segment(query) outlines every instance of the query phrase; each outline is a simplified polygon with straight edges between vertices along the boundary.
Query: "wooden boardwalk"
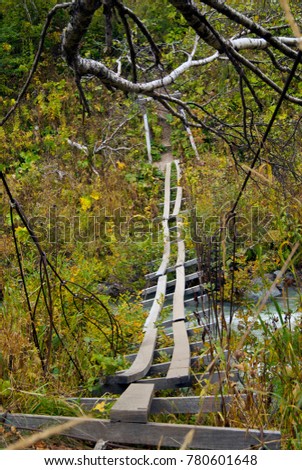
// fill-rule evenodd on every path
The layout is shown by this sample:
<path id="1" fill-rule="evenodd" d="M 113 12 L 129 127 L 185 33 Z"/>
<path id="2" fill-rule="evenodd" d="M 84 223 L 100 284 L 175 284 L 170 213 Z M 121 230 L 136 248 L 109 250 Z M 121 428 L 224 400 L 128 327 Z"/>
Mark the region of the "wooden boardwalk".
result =
<path id="1" fill-rule="evenodd" d="M 182 209 L 183 191 L 180 184 L 181 174 L 179 162 L 175 161 L 166 165 L 162 220 L 163 238 L 163 253 L 157 270 L 147 275 L 146 279 L 155 285 L 145 288 L 143 305 L 150 310 L 143 328 L 144 336 L 137 353 L 126 356 L 130 364 L 128 370 L 120 371 L 107 378 L 103 388 L 104 395 L 100 398 L 85 398 L 75 400 L 85 409 L 90 410 L 100 403 L 111 406 L 109 419 L 80 419 L 32 415 L 0 414 L 5 424 L 19 428 L 34 429 L 65 422 L 71 419 L 75 420 L 73 427 L 63 432 L 65 435 L 95 442 L 108 441 L 124 445 L 147 446 L 166 448 L 180 448 L 190 431 L 193 437 L 188 446 L 189 448 L 214 450 L 269 449 L 280 449 L 281 436 L 278 431 L 161 423 L 152 421 L 152 416 L 165 414 L 184 415 L 198 415 L 219 412 L 232 406 L 244 407 L 247 399 L 245 395 L 238 393 L 231 395 L 212 394 L 200 397 L 193 394 L 192 387 L 197 383 L 199 390 L 210 384 L 218 391 L 226 380 L 236 383 L 239 379 L 238 370 L 232 370 L 227 373 L 219 368 L 220 358 L 205 353 L 204 341 L 215 336 L 216 324 L 211 319 L 211 306 L 205 290 L 200 282 L 197 259 L 186 260 L 185 242 L 182 236 L 182 219 L 180 213 Z M 167 305 L 171 305 L 171 316 L 167 319 L 161 319 L 162 308 Z M 165 347 L 159 347 L 162 332 L 172 344 Z M 178 248 L 172 264 L 171 249 L 171 238 Z M 186 396 L 175 396 L 175 390 L 186 388 Z M 160 390 L 168 390 L 169 396 L 162 397 L 156 396 Z M 107 398 L 105 391 L 120 395 L 116 398 Z M 171 185 L 173 172 L 177 181 L 176 187 Z M 174 275 L 174 279 L 168 281 L 168 275 Z M 185 272 L 190 268 L 196 272 Z M 189 306 L 191 311 L 187 312 Z"/>
<path id="2" fill-rule="evenodd" d="M 120 397 L 114 400 L 106 430 L 110 433 L 110 429 L 118 423 L 124 426 L 126 436 L 121 442 L 125 443 L 142 441 L 146 444 L 157 445 L 160 440 L 169 448 L 169 442 L 181 442 L 185 432 L 192 428 L 196 434 L 192 447 L 203 449 L 241 449 L 259 445 L 269 448 L 280 448 L 280 433 L 273 431 L 263 431 L 227 428 L 208 428 L 204 426 L 189 427 L 178 425 L 167 425 L 149 422 L 150 414 L 165 413 L 181 414 L 186 413 L 194 414 L 221 411 L 222 406 L 228 406 L 239 397 L 228 395 L 223 397 L 215 396 L 207 396 L 202 400 L 197 396 L 181 397 L 173 397 L 174 389 L 189 388 L 196 384 L 221 384 L 226 378 L 226 373 L 215 368 L 215 361 L 212 355 L 203 355 L 204 344 L 203 340 L 209 335 L 215 335 L 216 324 L 209 322 L 209 313 L 210 307 L 206 292 L 200 283 L 200 275 L 198 271 L 186 273 L 186 268 L 197 268 L 197 258 L 186 260 L 185 242 L 182 236 L 182 220 L 180 213 L 182 208 L 183 192 L 180 184 L 181 176 L 179 161 L 175 161 L 166 165 L 162 220 L 163 236 L 163 254 L 158 269 L 146 276 L 147 281 L 156 283 L 145 289 L 143 304 L 150 311 L 144 325 L 144 337 L 137 353 L 126 357 L 132 365 L 127 369 L 107 378 L 104 390 L 120 393 Z M 164 331 L 166 337 L 173 340 L 173 345 L 163 348 L 157 348 L 160 331 Z M 160 319 L 162 308 L 169 302 L 171 306 L 171 318 L 164 320 Z M 171 232 L 178 251 L 171 264 Z M 170 398 L 159 398 L 154 395 L 161 390 L 170 390 Z M 239 380 L 238 371 L 230 371 L 228 379 L 234 382 Z M 208 372 L 199 373 L 200 364 L 213 366 Z M 171 177 L 173 170 L 177 180 L 176 186 L 171 187 Z M 167 281 L 168 273 L 174 273 L 175 279 Z M 190 313 L 186 312 L 188 305 L 195 310 Z M 160 357 L 169 357 L 163 362 L 157 362 Z M 246 396 L 240 396 L 240 400 L 244 400 Z"/>

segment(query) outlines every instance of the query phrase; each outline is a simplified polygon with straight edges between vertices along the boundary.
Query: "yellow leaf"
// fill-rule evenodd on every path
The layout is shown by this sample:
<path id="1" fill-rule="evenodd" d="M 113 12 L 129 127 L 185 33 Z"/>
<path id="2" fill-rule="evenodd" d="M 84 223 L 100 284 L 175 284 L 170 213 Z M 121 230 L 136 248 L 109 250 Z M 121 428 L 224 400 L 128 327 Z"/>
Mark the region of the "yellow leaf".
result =
<path id="1" fill-rule="evenodd" d="M 96 410 L 100 412 L 101 413 L 105 411 L 105 402 L 101 402 L 97 404 L 93 409 L 94 410 Z"/>
<path id="2" fill-rule="evenodd" d="M 90 197 L 86 197 L 84 196 L 80 198 L 80 203 L 83 210 L 86 211 L 89 209 L 90 209 L 91 205 L 92 205 L 92 201 L 91 201 Z"/>
<path id="3" fill-rule="evenodd" d="M 119 170 L 121 170 L 125 168 L 126 167 L 125 163 L 118 161 L 117 162 L 117 166 Z"/>
<path id="4" fill-rule="evenodd" d="M 95 200 L 99 200 L 100 198 L 99 192 L 98 194 L 97 191 L 93 190 L 91 194 L 90 193 L 90 197 L 94 199 Z"/>

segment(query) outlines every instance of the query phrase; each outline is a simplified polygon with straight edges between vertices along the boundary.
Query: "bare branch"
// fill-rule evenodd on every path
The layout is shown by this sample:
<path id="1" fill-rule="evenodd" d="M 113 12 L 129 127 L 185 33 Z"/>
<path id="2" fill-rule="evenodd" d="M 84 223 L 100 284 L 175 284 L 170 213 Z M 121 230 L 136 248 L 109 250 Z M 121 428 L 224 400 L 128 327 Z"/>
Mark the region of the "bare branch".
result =
<path id="1" fill-rule="evenodd" d="M 109 136 L 100 143 L 95 143 L 94 149 L 93 153 L 96 154 L 102 151 L 105 147 L 109 147 L 108 144 L 118 133 L 125 125 L 125 124 L 133 119 L 138 115 L 136 114 L 132 116 L 128 118 L 127 118 L 121 122 L 111 134 L 110 136 Z"/>
<path id="2" fill-rule="evenodd" d="M 73 141 L 69 139 L 67 139 L 68 144 L 75 148 L 77 148 L 77 149 L 82 151 L 87 155 L 89 154 L 88 147 L 84 145 L 80 144 L 77 142 Z"/>
<path id="3" fill-rule="evenodd" d="M 130 61 L 132 66 L 133 82 L 136 83 L 137 81 L 136 59 L 136 55 L 133 43 L 131 31 L 126 17 L 122 8 L 120 8 L 117 4 L 117 8 L 125 30 L 128 43 L 130 52 Z"/>
<path id="4" fill-rule="evenodd" d="M 199 37 L 205 41 L 209 45 L 215 49 L 221 52 L 221 43 L 204 22 L 204 15 L 202 15 L 191 0 L 168 0 L 182 15 L 190 26 L 195 30 Z"/>
<path id="5" fill-rule="evenodd" d="M 120 9 L 122 11 L 130 17 L 138 27 L 149 42 L 151 49 L 155 58 L 155 61 L 156 65 L 160 64 L 160 60 L 161 54 L 159 49 L 157 46 L 148 30 L 142 21 L 136 16 L 132 10 L 125 6 L 119 1 L 116 0 L 115 3 Z"/>
<path id="6" fill-rule="evenodd" d="M 271 32 L 244 15 L 227 5 L 224 1 L 218 0 L 202 0 L 203 3 L 213 8 L 217 11 L 238 24 L 244 27 L 266 41 L 275 48 L 281 52 L 288 57 L 295 59 L 297 55 L 297 52 L 291 49 L 283 42 L 278 38 L 274 37 Z"/>

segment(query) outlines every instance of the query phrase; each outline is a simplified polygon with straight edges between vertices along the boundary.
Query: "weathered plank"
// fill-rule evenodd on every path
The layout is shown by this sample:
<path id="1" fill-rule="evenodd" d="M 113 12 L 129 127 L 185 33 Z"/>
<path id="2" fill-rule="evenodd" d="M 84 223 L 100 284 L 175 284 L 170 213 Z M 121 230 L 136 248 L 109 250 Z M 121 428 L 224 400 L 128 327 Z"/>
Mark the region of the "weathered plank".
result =
<path id="1" fill-rule="evenodd" d="M 235 395 L 227 395 L 223 397 L 219 396 L 205 396 L 201 398 L 197 396 L 183 397 L 176 397 L 154 398 L 151 405 L 150 414 L 157 414 L 164 413 L 171 414 L 191 414 L 220 412 L 225 405 L 227 410 L 232 403 L 238 399 Z M 239 399 L 244 401 L 246 399 L 246 395 L 241 395 Z"/>
<path id="2" fill-rule="evenodd" d="M 196 320 L 196 326 L 198 325 L 197 320 L 193 312 L 192 313 L 186 314 L 185 319 L 186 322 L 190 322 Z M 171 327 L 173 323 L 173 319 L 168 319 L 170 320 L 166 320 L 160 323 L 160 326 L 167 328 Z M 201 321 L 205 319 L 203 317 L 211 310 L 208 308 L 201 311 L 194 312 L 201 315 Z"/>
<path id="3" fill-rule="evenodd" d="M 160 348 L 162 349 L 156 349 L 154 352 L 154 359 L 156 359 L 160 357 L 162 357 L 163 354 L 168 356 L 172 356 L 173 350 L 173 346 L 169 346 L 171 347 Z M 199 342 L 190 343 L 190 348 L 191 352 L 198 352 L 202 350 L 203 348 L 203 342 L 197 341 Z M 134 361 L 137 354 L 138 353 L 134 353 L 126 356 L 125 357 L 128 361 L 133 362 Z"/>
<path id="4" fill-rule="evenodd" d="M 176 166 L 177 177 L 177 181 L 176 192 L 177 190 L 176 197 L 174 207 L 172 212 L 172 216 L 177 216 L 179 213 L 181 207 L 182 199 L 182 187 L 180 186 L 180 182 L 181 174 L 179 162 L 178 160 L 174 160 L 175 168 Z"/>
<path id="5" fill-rule="evenodd" d="M 187 328 L 186 330 L 187 334 L 189 337 L 193 336 L 197 334 L 201 335 L 204 332 L 205 328 L 206 328 L 208 332 L 214 332 L 216 325 L 216 323 L 207 323 L 199 326 L 195 326 L 191 328 Z M 166 336 L 170 337 L 174 337 L 174 331 L 166 333 Z"/>
<path id="6" fill-rule="evenodd" d="M 167 373 L 167 379 L 174 378 L 179 379 L 179 383 L 182 383 L 190 378 L 190 350 L 188 337 L 186 329 L 185 321 L 178 321 L 173 323 L 173 330 L 174 348 L 171 363 L 169 369 Z"/>
<path id="7" fill-rule="evenodd" d="M 150 326 L 154 326 L 154 324 L 158 319 L 160 313 L 162 309 L 164 299 L 166 291 L 167 277 L 168 276 L 164 275 L 158 278 L 157 286 L 154 301 L 144 325 L 144 329 L 146 329 Z"/>
<path id="8" fill-rule="evenodd" d="M 150 376 L 159 374 L 166 373 L 169 368 L 171 364 L 171 360 L 166 362 L 159 363 L 157 364 L 153 364 L 148 371 L 147 375 Z M 195 367 L 201 364 L 206 365 L 210 364 L 213 360 L 213 356 L 209 354 L 208 354 L 204 356 L 195 356 L 191 357 L 190 362 L 191 367 Z M 219 358 L 217 358 L 215 362 L 219 362 Z M 227 351 L 226 350 L 225 355 L 226 356 L 227 355 Z"/>
<path id="9" fill-rule="evenodd" d="M 186 283 L 199 278 L 200 274 L 200 272 L 198 271 L 193 273 L 185 275 L 185 283 Z M 155 292 L 156 292 L 157 288 L 157 284 L 153 286 L 147 288 L 142 291 L 143 295 L 149 295 Z M 167 290 L 175 286 L 176 282 L 176 278 L 172 280 L 168 281 L 166 285 Z"/>
<path id="10" fill-rule="evenodd" d="M 170 253 L 170 242 L 169 229 L 168 222 L 167 220 L 163 220 L 162 225 L 163 223 L 164 243 L 164 247 L 162 260 L 161 264 L 156 273 L 156 278 L 165 274 L 169 263 Z"/>
<path id="11" fill-rule="evenodd" d="M 119 398 L 111 409 L 110 415 L 110 419 L 113 423 L 117 421 L 135 423 L 147 423 L 154 389 L 154 384 L 131 384 Z"/>
<path id="12" fill-rule="evenodd" d="M 184 320 L 185 320 L 184 298 L 185 288 L 185 270 L 183 266 L 181 266 L 177 268 L 176 273 L 176 284 L 175 291 L 173 297 L 173 321 Z"/>
<path id="13" fill-rule="evenodd" d="M 129 369 L 121 372 L 117 372 L 114 376 L 107 377 L 107 383 L 113 383 L 128 384 L 144 377 L 150 368 L 153 360 L 153 353 L 155 349 L 157 337 L 157 328 L 149 328 L 145 333 L 142 343 L 134 361 Z"/>
<path id="14" fill-rule="evenodd" d="M 172 217 L 176 216 L 179 214 L 182 202 L 182 196 L 183 190 L 181 186 L 178 186 L 177 188 L 177 192 L 174 207 L 172 213 Z"/>
<path id="15" fill-rule="evenodd" d="M 176 388 L 190 387 L 193 385 L 198 383 L 201 387 L 205 386 L 209 383 L 213 385 L 214 384 L 218 384 L 224 382 L 226 378 L 226 373 L 223 371 L 215 371 L 210 373 L 209 372 L 192 374 L 187 378 L 174 377 L 168 378 L 167 377 L 149 378 L 141 379 L 138 383 L 153 383 L 156 390 L 164 390 Z M 239 379 L 239 375 L 238 371 L 231 371 L 229 374 L 229 379 L 236 383 Z"/>
<path id="16" fill-rule="evenodd" d="M 171 414 L 185 414 L 212 413 L 221 411 L 224 405 L 228 409 L 232 403 L 236 403 L 238 402 L 242 403 L 246 401 L 248 395 L 242 394 L 238 396 L 233 394 L 231 395 L 225 395 L 222 397 L 219 395 L 209 395 L 201 397 L 197 396 L 171 397 L 158 398 L 158 397 L 152 399 L 150 410 L 150 414 L 158 414 L 162 413 Z M 109 398 L 92 398 L 70 399 L 71 402 L 77 402 L 82 409 L 86 411 L 90 411 L 98 404 L 102 403 L 107 404 L 114 403 L 118 400 L 115 398 Z"/>
<path id="17" fill-rule="evenodd" d="M 200 295 L 200 290 L 201 292 L 202 287 L 198 285 L 198 286 L 189 287 L 184 290 L 184 295 L 186 296 L 196 292 L 198 296 L 199 301 L 202 297 L 206 302 L 207 300 L 207 295 L 205 294 Z M 152 302 L 154 298 L 150 297 L 151 298 L 142 301 L 142 304 L 145 305 Z M 166 300 L 169 300 L 173 298 L 174 293 L 169 293 L 165 295 Z M 185 303 L 189 303 L 195 301 L 195 299 L 194 298 L 190 298 L 184 301 Z M 167 270 L 163 269 L 162 268 L 162 273 L 167 272 Z M 183 267 L 183 265 L 181 265 L 177 267 Z"/>
<path id="18" fill-rule="evenodd" d="M 177 245 L 178 243 L 178 255 L 176 263 L 176 271 L 178 266 L 184 266 L 185 260 L 185 244 L 183 240 L 178 240 Z"/>
<path id="19" fill-rule="evenodd" d="M 36 415 L 0 414 L 8 426 L 14 426 L 18 429 L 39 430 L 43 428 L 73 420 L 75 424 L 73 428 L 63 431 L 62 435 L 93 442 L 97 442 L 101 439 L 116 443 L 158 447 L 179 448 L 190 431 L 194 431 L 193 438 L 189 444 L 189 448 L 208 450 L 240 450 L 254 448 L 266 448 L 274 450 L 280 449 L 281 438 L 280 431 L 262 430 L 213 427 L 209 426 L 179 425 L 160 423 L 135 423 L 111 422 L 107 420 L 47 416 L 43 415 Z"/>
<path id="20" fill-rule="evenodd" d="M 174 206 L 175 202 L 175 199 L 170 199 L 170 206 Z M 159 208 L 160 207 L 163 207 L 165 204 L 165 202 L 162 202 L 158 203 Z M 173 188 L 172 187 L 171 190 L 172 191 Z M 176 188 L 174 188 L 174 189 L 178 189 Z"/>
<path id="21" fill-rule="evenodd" d="M 165 176 L 165 183 L 164 198 L 164 202 L 163 219 L 167 220 L 169 219 L 170 211 L 170 188 L 171 168 L 171 163 L 167 163 L 166 165 Z"/>
<path id="22" fill-rule="evenodd" d="M 184 264 L 185 268 L 188 267 L 190 267 L 198 264 L 198 262 L 197 258 L 195 258 L 193 259 L 187 260 Z M 153 279 L 157 277 L 157 272 L 153 272 L 145 275 L 145 278 L 148 279 Z M 166 272 L 174 272 L 177 266 L 176 265 L 174 266 L 168 267 Z"/>
<path id="23" fill-rule="evenodd" d="M 207 304 L 208 302 L 208 295 L 206 294 L 198 294 L 198 291 L 196 291 L 195 287 L 198 287 L 196 286 L 188 289 L 191 289 L 191 292 L 188 292 L 189 293 L 195 293 L 195 291 L 197 295 L 195 299 L 195 297 L 190 297 L 190 298 L 185 300 L 184 302 L 186 305 L 191 303 L 195 303 L 196 305 L 196 300 L 198 300 L 198 304 L 205 303 Z M 186 288 L 185 293 L 186 294 L 187 294 L 187 290 Z M 199 288 L 200 290 L 200 287 Z"/>

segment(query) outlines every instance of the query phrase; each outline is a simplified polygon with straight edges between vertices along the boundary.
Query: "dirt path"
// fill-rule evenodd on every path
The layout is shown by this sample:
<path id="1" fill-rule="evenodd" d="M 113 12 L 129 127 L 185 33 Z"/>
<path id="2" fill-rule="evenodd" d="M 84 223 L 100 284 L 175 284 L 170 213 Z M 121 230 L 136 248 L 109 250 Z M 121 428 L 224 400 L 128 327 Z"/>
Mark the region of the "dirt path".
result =
<path id="1" fill-rule="evenodd" d="M 164 172 L 166 164 L 172 162 L 174 159 L 171 150 L 171 142 L 170 138 L 171 134 L 171 128 L 168 122 L 166 117 L 167 113 L 165 109 L 159 105 L 158 110 L 159 123 L 162 128 L 162 144 L 167 150 L 161 156 L 161 160 L 152 164 L 158 168 Z"/>

